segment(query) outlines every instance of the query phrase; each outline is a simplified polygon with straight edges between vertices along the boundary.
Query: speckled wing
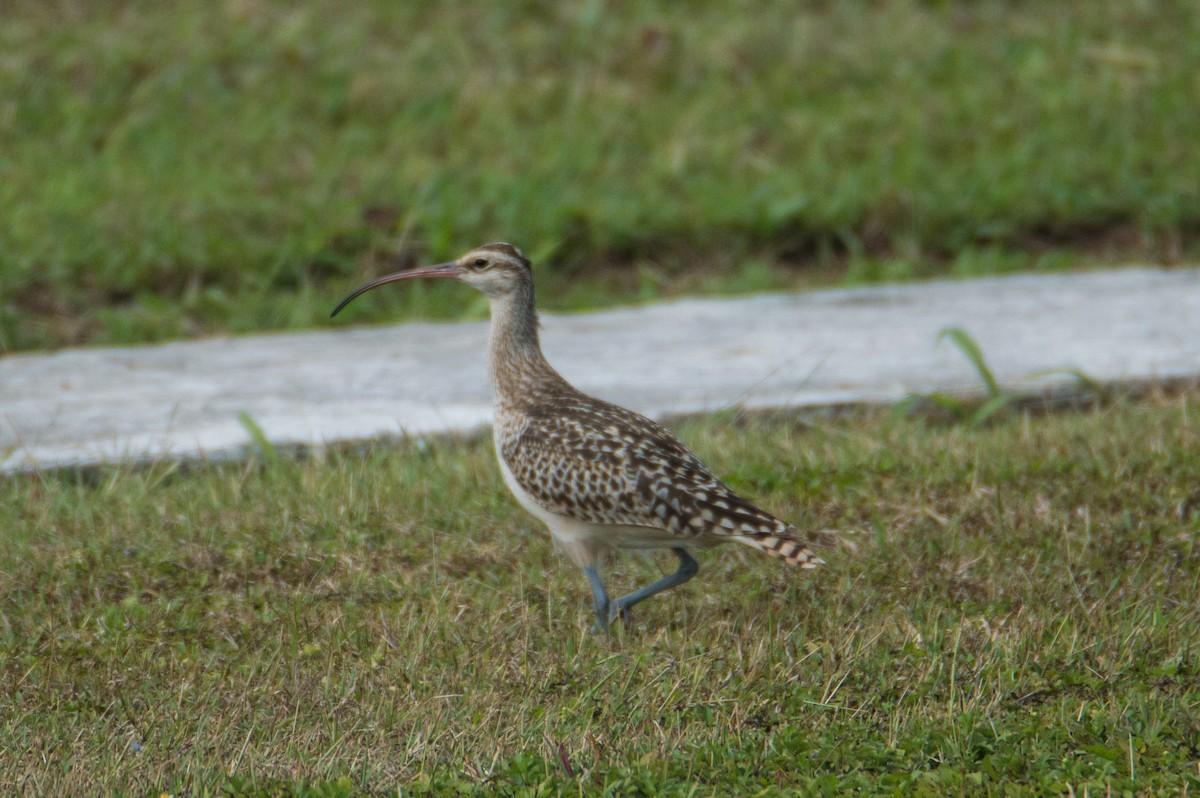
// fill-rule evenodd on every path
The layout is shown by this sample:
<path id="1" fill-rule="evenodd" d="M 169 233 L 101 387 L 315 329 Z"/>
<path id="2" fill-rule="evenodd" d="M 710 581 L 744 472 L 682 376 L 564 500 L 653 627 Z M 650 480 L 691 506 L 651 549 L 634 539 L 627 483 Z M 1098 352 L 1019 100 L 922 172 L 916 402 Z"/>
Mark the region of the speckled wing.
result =
<path id="1" fill-rule="evenodd" d="M 794 564 L 818 563 L 794 528 L 744 500 L 716 478 L 698 458 L 662 426 L 629 410 L 588 398 L 568 406 L 559 404 L 543 413 L 531 407 L 520 430 L 503 444 L 501 453 L 518 483 L 549 511 L 591 523 L 652 527 L 665 530 L 686 542 L 690 539 L 738 539 Z"/>

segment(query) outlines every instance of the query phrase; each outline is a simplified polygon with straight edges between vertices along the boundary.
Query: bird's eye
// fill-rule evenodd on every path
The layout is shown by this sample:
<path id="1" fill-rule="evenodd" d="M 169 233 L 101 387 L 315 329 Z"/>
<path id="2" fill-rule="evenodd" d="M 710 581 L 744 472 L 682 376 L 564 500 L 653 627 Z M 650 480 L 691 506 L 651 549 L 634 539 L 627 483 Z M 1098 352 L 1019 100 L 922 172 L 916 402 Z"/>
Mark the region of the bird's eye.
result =
<path id="1" fill-rule="evenodd" d="M 488 266 L 488 261 L 484 258 L 477 258 L 472 265 L 476 268 L 482 268 Z"/>

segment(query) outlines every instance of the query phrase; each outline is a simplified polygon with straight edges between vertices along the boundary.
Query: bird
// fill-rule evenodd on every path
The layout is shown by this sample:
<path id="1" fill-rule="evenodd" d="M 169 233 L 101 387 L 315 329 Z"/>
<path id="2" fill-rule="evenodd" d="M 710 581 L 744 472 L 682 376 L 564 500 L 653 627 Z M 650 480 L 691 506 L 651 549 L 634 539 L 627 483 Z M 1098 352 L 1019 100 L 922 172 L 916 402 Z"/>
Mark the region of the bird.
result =
<path id="1" fill-rule="evenodd" d="M 588 395 L 573 386 L 552 367 L 541 350 L 531 261 L 514 245 L 499 241 L 474 248 L 454 261 L 391 273 L 356 288 L 332 311 L 333 317 L 361 294 L 392 282 L 416 279 L 452 279 L 484 293 L 490 303 L 489 372 L 493 402 L 493 443 L 503 481 L 521 506 L 547 527 L 556 546 L 583 571 L 591 590 L 596 631 L 608 631 L 617 619 L 629 625 L 631 608 L 646 599 L 687 582 L 699 572 L 699 564 L 690 551 L 732 541 L 748 545 L 791 565 L 810 570 L 822 564 L 798 529 L 742 498 L 720 479 L 668 429 L 643 415 Z M 598 570 L 613 551 L 669 548 L 679 560 L 677 570 L 626 595 L 611 600 Z"/>

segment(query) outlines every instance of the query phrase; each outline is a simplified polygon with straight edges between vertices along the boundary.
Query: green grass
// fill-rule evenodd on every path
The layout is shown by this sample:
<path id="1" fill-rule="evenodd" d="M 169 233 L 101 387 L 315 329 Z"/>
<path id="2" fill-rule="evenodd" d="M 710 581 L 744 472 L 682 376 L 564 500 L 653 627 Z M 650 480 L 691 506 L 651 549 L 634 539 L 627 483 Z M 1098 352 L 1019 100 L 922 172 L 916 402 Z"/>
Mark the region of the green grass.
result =
<path id="1" fill-rule="evenodd" d="M 1014 415 L 980 429 L 934 425 L 881 411 L 799 422 L 785 416 L 686 422 L 679 431 L 733 485 L 809 530 L 841 532 L 819 572 L 797 572 L 739 546 L 706 553 L 698 580 L 638 608 L 632 629 L 594 637 L 586 582 L 506 494 L 485 440 L 425 440 L 294 458 L 261 455 L 242 463 L 124 467 L 6 477 L 0 491 L 0 792 L 351 795 L 367 789 L 408 794 L 607 795 L 1185 795 L 1200 789 L 1200 550 L 1200 399 L 1158 397 L 1041 417 Z M 656 565 L 622 558 L 609 578 L 614 592 L 653 577 Z"/>
<path id="2" fill-rule="evenodd" d="M 452 4 L 181 0 L 174 3 L 13 0 L 0 27 L 0 348 L 10 350 L 83 343 L 146 341 L 214 332 L 306 327 L 320 323 L 342 292 L 398 262 L 444 258 L 485 240 L 516 240 L 538 260 L 548 307 L 571 308 L 698 290 L 741 291 L 843 280 L 858 281 L 1055 268 L 1124 259 L 1172 261 L 1195 254 L 1200 218 L 1197 76 L 1200 72 L 1200 11 L 1192 0 L 930 1 L 795 3 L 771 0 L 743 3 L 492 3 L 468 11 Z M 479 313 L 439 290 L 382 292 L 361 307 L 356 320 Z"/>

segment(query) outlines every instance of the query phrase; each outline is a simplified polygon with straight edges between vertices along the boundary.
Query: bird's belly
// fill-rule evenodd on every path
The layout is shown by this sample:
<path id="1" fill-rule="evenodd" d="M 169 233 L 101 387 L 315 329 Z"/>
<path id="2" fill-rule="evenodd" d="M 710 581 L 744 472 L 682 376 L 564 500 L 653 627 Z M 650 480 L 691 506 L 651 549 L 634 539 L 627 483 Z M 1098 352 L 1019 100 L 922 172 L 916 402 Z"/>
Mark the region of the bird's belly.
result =
<path id="1" fill-rule="evenodd" d="M 548 527 L 556 544 L 573 560 L 582 566 L 589 565 L 607 550 L 615 548 L 630 549 L 650 549 L 666 547 L 704 545 L 701 541 L 682 539 L 664 529 L 642 526 L 605 524 L 583 521 L 549 510 L 540 504 L 537 499 L 520 485 L 498 449 L 497 457 L 503 481 L 522 507 Z"/>

